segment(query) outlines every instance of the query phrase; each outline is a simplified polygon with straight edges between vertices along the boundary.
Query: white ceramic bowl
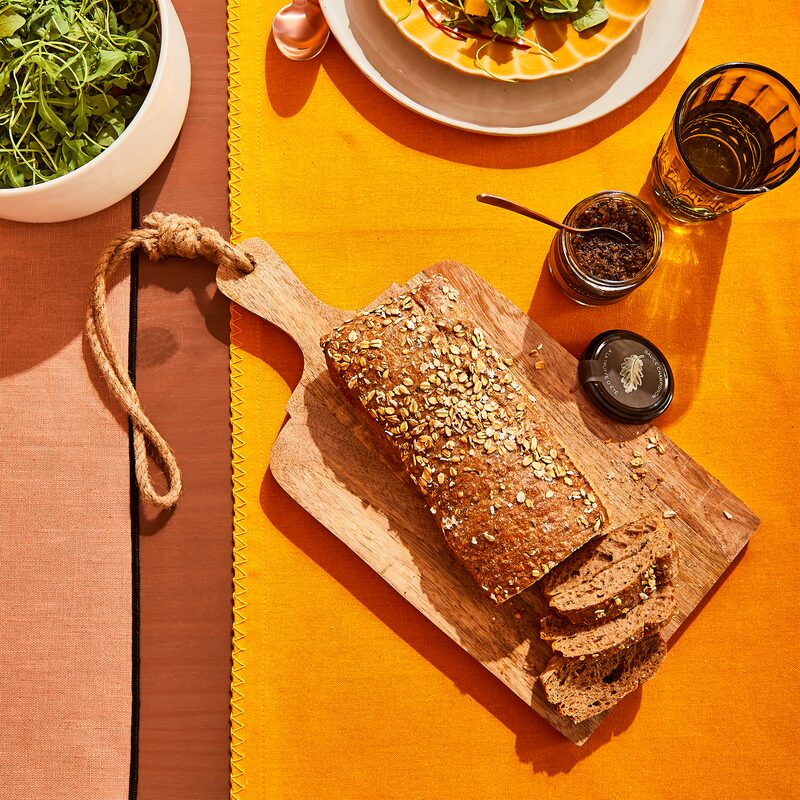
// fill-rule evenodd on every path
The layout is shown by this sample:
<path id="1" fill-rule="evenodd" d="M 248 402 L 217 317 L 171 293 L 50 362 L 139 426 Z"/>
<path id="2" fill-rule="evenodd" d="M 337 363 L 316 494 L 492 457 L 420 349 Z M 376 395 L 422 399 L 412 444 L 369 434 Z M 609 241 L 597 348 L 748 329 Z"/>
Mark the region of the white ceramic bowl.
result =
<path id="1" fill-rule="evenodd" d="M 61 177 L 34 186 L 0 189 L 0 217 L 10 220 L 28 222 L 57 222 L 86 216 L 110 206 L 129 195 L 151 176 L 167 156 L 181 129 L 188 105 L 191 81 L 191 68 L 187 42 L 177 14 L 170 0 L 157 0 L 161 24 L 161 43 L 159 59 L 153 81 L 140 109 L 119 137 L 106 150 L 83 166 Z"/>

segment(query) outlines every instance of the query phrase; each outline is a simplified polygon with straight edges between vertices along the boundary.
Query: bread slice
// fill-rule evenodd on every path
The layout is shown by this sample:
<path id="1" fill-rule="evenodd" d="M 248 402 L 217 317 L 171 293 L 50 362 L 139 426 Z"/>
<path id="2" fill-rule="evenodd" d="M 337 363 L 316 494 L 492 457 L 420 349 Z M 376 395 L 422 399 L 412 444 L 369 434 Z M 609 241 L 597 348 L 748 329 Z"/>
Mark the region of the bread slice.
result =
<path id="1" fill-rule="evenodd" d="M 606 621 L 627 613 L 632 607 L 653 594 L 657 586 L 674 583 L 677 577 L 677 555 L 669 529 L 660 519 L 647 517 L 630 524 L 613 529 L 605 537 L 590 542 L 546 576 L 541 583 L 551 607 L 570 622 L 577 625 L 586 625 L 601 621 Z"/>
<path id="2" fill-rule="evenodd" d="M 559 713 L 580 723 L 614 706 L 617 702 L 655 674 L 666 653 L 666 645 L 659 635 L 654 635 L 613 655 L 582 660 L 553 656 L 539 678 L 548 700 L 556 706 Z"/>
<path id="3" fill-rule="evenodd" d="M 607 621 L 588 626 L 578 626 L 554 615 L 543 618 L 540 624 L 541 639 L 551 642 L 553 652 L 570 658 L 591 657 L 601 655 L 610 655 L 626 648 L 661 630 L 673 616 L 677 605 L 674 585 L 659 586 L 648 599 L 637 604 L 626 614 Z"/>

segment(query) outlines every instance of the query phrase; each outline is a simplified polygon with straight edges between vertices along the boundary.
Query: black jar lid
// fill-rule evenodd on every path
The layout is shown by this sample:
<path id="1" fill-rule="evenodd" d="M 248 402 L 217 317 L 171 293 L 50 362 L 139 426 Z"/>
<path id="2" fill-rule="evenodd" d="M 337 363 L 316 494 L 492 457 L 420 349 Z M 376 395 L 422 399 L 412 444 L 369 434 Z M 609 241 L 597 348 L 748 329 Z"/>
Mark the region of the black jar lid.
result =
<path id="1" fill-rule="evenodd" d="M 579 381 L 587 395 L 604 414 L 618 421 L 629 423 L 639 423 L 651 420 L 663 413 L 673 400 L 674 382 L 671 368 L 663 353 L 644 337 L 627 330 L 610 330 L 596 336 L 588 345 L 581 358 L 578 371 Z"/>

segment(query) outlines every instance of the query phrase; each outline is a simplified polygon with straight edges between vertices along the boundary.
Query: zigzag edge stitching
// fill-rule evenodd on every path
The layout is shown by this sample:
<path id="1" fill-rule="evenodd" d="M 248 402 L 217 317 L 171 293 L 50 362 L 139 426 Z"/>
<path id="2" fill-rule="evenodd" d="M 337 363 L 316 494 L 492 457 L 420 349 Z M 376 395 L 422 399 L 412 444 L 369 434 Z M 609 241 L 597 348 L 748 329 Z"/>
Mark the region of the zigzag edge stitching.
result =
<path id="1" fill-rule="evenodd" d="M 235 304 L 231 304 L 231 341 L 229 366 L 230 378 L 232 441 L 232 487 L 234 512 L 233 525 L 233 624 L 230 715 L 230 800 L 241 800 L 244 789 L 244 725 L 243 721 L 245 693 L 245 668 L 247 608 L 247 556 L 246 503 L 244 477 L 244 446 L 242 364 L 243 356 L 236 342 L 241 332 L 241 311 Z M 241 138 L 239 117 L 241 96 L 240 92 L 241 82 L 239 74 L 240 0 L 228 0 L 227 33 L 228 57 L 228 86 L 229 202 L 232 240 L 236 241 L 241 235 L 241 221 L 240 182 L 242 169 L 240 142 Z"/>

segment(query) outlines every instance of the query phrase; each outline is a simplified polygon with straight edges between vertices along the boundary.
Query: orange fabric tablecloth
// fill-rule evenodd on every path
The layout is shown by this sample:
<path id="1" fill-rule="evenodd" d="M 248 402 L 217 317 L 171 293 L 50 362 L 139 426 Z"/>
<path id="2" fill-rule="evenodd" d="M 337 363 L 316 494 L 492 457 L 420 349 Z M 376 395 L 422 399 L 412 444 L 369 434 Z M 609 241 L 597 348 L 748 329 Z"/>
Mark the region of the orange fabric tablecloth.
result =
<path id="1" fill-rule="evenodd" d="M 630 327 L 653 339 L 670 356 L 677 380 L 676 401 L 660 423 L 669 436 L 752 506 L 764 523 L 741 559 L 676 639 L 656 680 L 622 702 L 583 749 L 571 745 L 419 614 L 283 493 L 267 471 L 270 447 L 284 419 L 284 406 L 301 371 L 300 354 L 284 334 L 235 308 L 232 323 L 237 559 L 232 782 L 236 800 L 319 797 L 340 798 L 693 798 L 795 796 L 800 613 L 792 590 L 799 577 L 794 521 L 800 464 L 795 392 L 796 346 L 800 333 L 795 300 L 800 229 L 800 178 L 714 224 L 669 230 L 665 260 L 651 281 L 624 302 L 606 309 L 581 309 L 560 295 L 543 267 L 551 231 L 475 203 L 477 191 L 503 193 L 558 217 L 580 198 L 607 187 L 639 192 L 646 183 L 650 160 L 684 87 L 702 70 L 730 59 L 764 62 L 800 84 L 800 55 L 793 36 L 778 36 L 774 23 L 723 0 L 708 0 L 686 50 L 655 84 L 621 110 L 590 125 L 554 136 L 504 140 L 457 132 L 414 116 L 374 89 L 332 41 L 319 60 L 301 65 L 283 61 L 268 37 L 270 19 L 280 2 L 232 1 L 232 210 L 235 237 L 265 237 L 316 294 L 330 304 L 355 309 L 437 259 L 465 261 L 530 314 L 576 355 L 593 334 L 610 327 Z"/>

